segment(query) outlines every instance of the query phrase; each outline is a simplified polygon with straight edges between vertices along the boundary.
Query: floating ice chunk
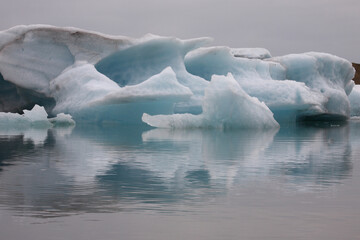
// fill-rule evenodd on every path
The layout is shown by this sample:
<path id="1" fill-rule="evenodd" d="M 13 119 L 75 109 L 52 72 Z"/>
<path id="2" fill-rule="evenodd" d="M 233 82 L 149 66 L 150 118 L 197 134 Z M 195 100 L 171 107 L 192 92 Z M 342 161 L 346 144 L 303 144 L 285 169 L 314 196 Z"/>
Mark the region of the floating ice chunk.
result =
<path id="1" fill-rule="evenodd" d="M 48 119 L 50 123 L 52 123 L 54 127 L 64 127 L 73 126 L 75 125 L 75 121 L 73 120 L 71 115 L 62 113 L 58 113 L 56 117 Z"/>
<path id="2" fill-rule="evenodd" d="M 24 118 L 28 120 L 30 123 L 31 127 L 45 128 L 49 128 L 53 126 L 52 125 L 47 119 L 48 115 L 44 108 L 45 107 L 40 107 L 39 105 L 35 105 L 31 110 L 24 110 L 24 115 L 23 113 Z"/>
<path id="3" fill-rule="evenodd" d="M 48 119 L 48 115 L 44 108 L 40 106 L 36 105 L 30 110 L 24 110 L 24 114 L 12 113 L 6 113 L 0 112 L 0 127 L 2 128 L 6 127 L 7 128 L 12 128 L 21 129 L 34 128 L 45 129 L 50 128 L 54 126 L 67 126 L 74 125 L 75 122 L 70 115 L 61 113 L 54 118 Z"/>
<path id="4" fill-rule="evenodd" d="M 349 96 L 350 103 L 351 107 L 351 117 L 360 117 L 360 85 L 355 85 L 350 95 Z"/>
<path id="5" fill-rule="evenodd" d="M 151 126 L 165 128 L 274 128 L 279 126 L 277 122 L 274 120 L 273 115 L 266 105 L 255 98 L 248 96 L 236 81 L 230 73 L 228 76 L 213 76 L 208 88 L 206 88 L 203 104 L 203 113 L 199 115 L 185 114 L 164 115 L 152 116 L 144 113 L 142 120 Z"/>
<path id="6" fill-rule="evenodd" d="M 36 105 L 30 110 L 24 110 L 24 114 L 23 115 L 24 117 L 29 119 L 32 122 L 38 122 L 47 121 L 47 119 L 48 115 L 44 108 L 38 105 Z"/>
<path id="7" fill-rule="evenodd" d="M 0 112 L 0 128 L 6 128 L 14 126 L 18 128 L 25 128 L 30 127 L 31 123 L 29 119 L 24 117 L 25 116 L 15 113 L 8 113 Z"/>
<path id="8" fill-rule="evenodd" d="M 20 128 L 36 127 L 41 128 L 48 128 L 52 126 L 52 124 L 47 120 L 47 116 L 48 116 L 44 108 L 37 105 L 35 105 L 32 110 L 24 110 L 24 114 L 22 115 L 15 113 L 0 113 L 0 125 L 4 126 Z"/>

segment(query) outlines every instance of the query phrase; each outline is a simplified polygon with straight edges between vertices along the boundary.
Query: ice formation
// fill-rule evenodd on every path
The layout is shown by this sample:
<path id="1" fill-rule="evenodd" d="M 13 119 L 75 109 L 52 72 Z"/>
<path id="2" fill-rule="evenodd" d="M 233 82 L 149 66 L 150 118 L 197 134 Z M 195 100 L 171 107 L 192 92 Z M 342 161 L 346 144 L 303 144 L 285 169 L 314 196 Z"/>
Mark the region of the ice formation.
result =
<path id="1" fill-rule="evenodd" d="M 315 117 L 326 114 L 336 116 L 349 117 L 350 109 L 349 101 L 347 96 L 351 91 L 354 84 L 352 80 L 355 71 L 347 60 L 329 54 L 319 53 L 315 53 L 293 54 L 281 57 L 267 58 L 263 60 L 258 59 L 234 58 L 229 47 L 212 47 L 210 48 L 200 48 L 188 54 L 185 59 L 185 63 L 189 72 L 209 80 L 213 74 L 224 75 L 230 71 L 244 90 L 251 96 L 256 97 L 267 105 L 274 114 L 276 120 L 281 122 L 298 120 L 304 117 Z"/>
<path id="2" fill-rule="evenodd" d="M 277 127 L 278 123 L 308 120 L 345 120 L 356 113 L 356 101 L 348 101 L 353 85 L 354 69 L 349 61 L 329 54 L 315 52 L 272 57 L 268 50 L 260 48 L 253 49 L 220 47 L 203 47 L 212 39 L 204 38 L 181 40 L 176 38 L 147 35 L 138 39 L 119 36 L 111 36 L 73 28 L 62 28 L 44 25 L 31 25 L 19 26 L 0 32 L 0 111 L 21 113 L 37 104 L 44 107 L 51 117 L 60 113 L 71 114 L 77 122 L 98 122 L 111 121 L 138 124 L 143 120 L 153 126 L 164 127 L 223 127 L 260 128 Z"/>
<path id="3" fill-rule="evenodd" d="M 41 129 L 46 128 L 50 128 L 54 126 L 68 126 L 75 125 L 75 121 L 72 119 L 71 115 L 62 113 L 59 114 L 55 117 L 49 119 L 47 113 L 44 108 L 36 104 L 31 110 L 24 110 L 24 114 L 12 113 L 6 112 L 0 112 L 0 128 L 13 128 L 18 129 L 35 128 L 39 128 Z"/>
<path id="4" fill-rule="evenodd" d="M 349 98 L 351 106 L 351 116 L 354 117 L 360 117 L 360 85 L 356 85 L 353 89 L 350 95 L 349 94 Z"/>
<path id="5" fill-rule="evenodd" d="M 203 112 L 198 115 L 188 114 L 190 113 L 181 114 L 165 115 L 151 116 L 145 113 L 143 116 L 143 121 L 154 127 L 169 128 L 218 128 L 222 129 L 229 128 L 273 128 L 278 127 L 278 124 L 273 117 L 273 114 L 264 103 L 259 101 L 257 98 L 251 97 L 246 93 L 236 81 L 230 73 L 228 76 L 223 76 L 213 75 L 209 86 L 205 89 L 205 93 L 202 106 Z"/>

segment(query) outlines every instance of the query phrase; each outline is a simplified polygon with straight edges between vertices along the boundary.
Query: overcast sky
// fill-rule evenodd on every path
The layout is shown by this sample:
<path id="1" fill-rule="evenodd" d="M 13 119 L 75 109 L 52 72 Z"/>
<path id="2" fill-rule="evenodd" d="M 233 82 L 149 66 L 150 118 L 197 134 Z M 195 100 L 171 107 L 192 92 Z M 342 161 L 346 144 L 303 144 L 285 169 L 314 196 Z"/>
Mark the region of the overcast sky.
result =
<path id="1" fill-rule="evenodd" d="M 0 29 L 4 30 L 15 25 L 39 23 L 60 26 L 72 26 L 115 35 L 126 35 L 134 37 L 139 37 L 147 33 L 185 38 L 208 36 L 215 38 L 213 45 L 224 45 L 232 47 L 263 47 L 269 49 L 273 56 L 310 51 L 318 51 L 331 53 L 346 58 L 351 61 L 360 62 L 360 0 L 354 0 L 218 0 L 184 0 L 180 1 L 166 0 L 63 0 L 56 1 L 45 0 L 2 0 L 0 11 Z"/>

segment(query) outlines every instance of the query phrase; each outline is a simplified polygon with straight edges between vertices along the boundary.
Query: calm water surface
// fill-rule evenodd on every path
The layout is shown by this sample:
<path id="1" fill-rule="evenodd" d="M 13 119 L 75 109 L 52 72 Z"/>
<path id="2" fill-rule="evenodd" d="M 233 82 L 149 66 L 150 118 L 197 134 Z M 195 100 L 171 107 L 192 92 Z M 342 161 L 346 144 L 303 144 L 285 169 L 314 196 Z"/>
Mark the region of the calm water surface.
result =
<path id="1" fill-rule="evenodd" d="M 77 126 L 72 129 L 36 129 L 26 130 L 0 129 L 0 240 L 25 239 L 29 240 L 76 239 L 86 240 L 99 239 L 244 239 L 333 239 L 352 240 L 360 238 L 360 122 L 351 122 L 343 126 L 296 126 L 267 131 L 241 130 L 222 131 L 216 130 L 192 130 L 184 131 L 112 126 Z"/>

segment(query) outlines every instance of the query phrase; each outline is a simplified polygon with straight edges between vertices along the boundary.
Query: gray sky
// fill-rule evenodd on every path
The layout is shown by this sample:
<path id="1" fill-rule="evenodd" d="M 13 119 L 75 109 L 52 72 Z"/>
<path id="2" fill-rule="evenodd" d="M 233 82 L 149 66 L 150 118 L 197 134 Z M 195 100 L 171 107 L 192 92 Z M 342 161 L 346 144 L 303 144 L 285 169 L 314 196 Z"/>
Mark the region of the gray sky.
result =
<path id="1" fill-rule="evenodd" d="M 24 24 L 40 23 L 61 26 L 72 26 L 115 35 L 126 35 L 134 37 L 139 37 L 147 33 L 185 38 L 208 36 L 215 38 L 213 45 L 226 45 L 232 47 L 263 47 L 269 49 L 273 56 L 310 51 L 318 51 L 331 53 L 346 58 L 351 61 L 360 62 L 360 0 L 354 0 L 218 0 L 184 0 L 180 1 L 166 0 L 62 0 L 55 1 L 45 0 L 3 0 L 0 10 L 0 29 L 4 30 L 15 25 Z"/>

